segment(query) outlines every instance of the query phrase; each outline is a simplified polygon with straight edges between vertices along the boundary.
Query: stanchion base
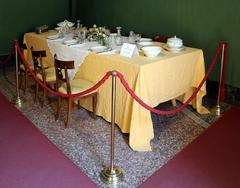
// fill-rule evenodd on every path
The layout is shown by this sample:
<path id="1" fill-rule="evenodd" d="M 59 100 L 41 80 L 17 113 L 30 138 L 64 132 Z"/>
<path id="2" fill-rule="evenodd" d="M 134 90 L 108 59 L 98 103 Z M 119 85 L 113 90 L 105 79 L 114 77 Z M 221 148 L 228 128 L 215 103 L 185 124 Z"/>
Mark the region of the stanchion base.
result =
<path id="1" fill-rule="evenodd" d="M 12 102 L 17 108 L 21 108 L 22 106 L 22 99 L 18 96 L 19 97 L 14 97 L 12 101 Z"/>
<path id="2" fill-rule="evenodd" d="M 213 112 L 216 116 L 220 116 L 221 114 L 221 109 L 220 105 L 216 105 L 212 110 L 212 114 Z"/>
<path id="3" fill-rule="evenodd" d="M 121 181 L 123 181 L 124 175 L 124 173 L 122 169 L 117 167 L 114 167 L 112 172 L 110 167 L 106 167 L 108 168 L 105 168 L 101 171 L 100 176 L 102 181 L 108 184 L 116 184 Z"/>

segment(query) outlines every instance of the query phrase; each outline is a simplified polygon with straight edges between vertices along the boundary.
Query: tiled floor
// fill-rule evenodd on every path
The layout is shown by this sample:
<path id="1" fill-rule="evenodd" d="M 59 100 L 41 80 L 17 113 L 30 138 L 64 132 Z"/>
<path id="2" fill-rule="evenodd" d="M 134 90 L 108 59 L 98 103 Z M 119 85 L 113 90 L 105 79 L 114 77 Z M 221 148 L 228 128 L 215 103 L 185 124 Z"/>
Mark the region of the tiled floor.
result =
<path id="1" fill-rule="evenodd" d="M 109 165 L 110 139 L 110 124 L 100 117 L 95 120 L 91 118 L 88 112 L 83 109 L 78 110 L 76 108 L 73 113 L 73 118 L 72 127 L 65 129 L 63 121 L 66 113 L 62 113 L 60 120 L 56 121 L 54 117 L 56 99 L 53 95 L 49 97 L 50 103 L 42 108 L 38 103 L 34 104 L 33 99 L 33 89 L 28 87 L 24 100 L 21 112 L 30 119 L 37 128 L 44 134 L 66 155 L 100 187 L 109 187 L 101 181 L 99 175 L 104 166 Z M 149 152 L 136 152 L 130 149 L 128 145 L 128 135 L 121 133 L 117 128 L 116 136 L 115 164 L 124 169 L 125 176 L 124 181 L 119 184 L 119 187 L 137 187 L 183 148 L 204 131 L 207 126 L 217 118 L 211 114 L 205 115 L 200 115 L 196 113 L 188 106 L 185 110 L 173 115 L 164 116 L 152 115 L 155 136 L 151 143 L 153 151 Z M 0 80 L 0 90 L 10 101 L 15 93 L 14 83 L 14 75 L 13 71 L 6 70 L 9 83 L 1 73 Z M 162 110 L 171 108 L 170 104 L 166 103 L 159 106 Z M 225 110 L 229 105 L 224 105 Z"/>

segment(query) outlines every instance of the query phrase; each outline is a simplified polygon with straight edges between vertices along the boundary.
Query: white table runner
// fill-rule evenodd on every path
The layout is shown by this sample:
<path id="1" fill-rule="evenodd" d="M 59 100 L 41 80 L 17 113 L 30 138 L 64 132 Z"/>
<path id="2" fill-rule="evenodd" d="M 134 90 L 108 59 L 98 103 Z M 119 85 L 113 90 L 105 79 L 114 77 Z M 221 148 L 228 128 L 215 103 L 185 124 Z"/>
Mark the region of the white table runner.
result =
<path id="1" fill-rule="evenodd" d="M 47 39 L 48 46 L 52 55 L 54 56 L 56 54 L 58 59 L 60 60 L 69 61 L 73 60 L 74 62 L 75 69 L 71 70 L 68 70 L 69 78 L 72 79 L 73 79 L 76 73 L 86 57 L 89 53 L 89 48 L 97 46 L 99 46 L 100 45 L 96 42 L 88 42 L 83 44 L 79 44 L 70 46 L 63 44 L 63 41 L 68 39 L 67 38 L 64 38 L 60 40 L 59 39 L 55 40 L 51 40 Z"/>

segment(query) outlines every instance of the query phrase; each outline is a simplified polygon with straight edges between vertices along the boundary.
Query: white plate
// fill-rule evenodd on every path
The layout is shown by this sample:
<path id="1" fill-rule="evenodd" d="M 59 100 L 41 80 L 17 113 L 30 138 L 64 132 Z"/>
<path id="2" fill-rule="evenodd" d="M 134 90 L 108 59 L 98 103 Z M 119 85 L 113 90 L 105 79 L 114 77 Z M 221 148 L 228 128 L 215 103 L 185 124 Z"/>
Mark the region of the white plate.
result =
<path id="1" fill-rule="evenodd" d="M 107 51 L 107 47 L 105 46 L 94 46 L 96 47 L 91 47 L 89 50 L 96 53 L 99 53 Z"/>
<path id="2" fill-rule="evenodd" d="M 51 35 L 47 37 L 48 39 L 53 40 L 58 39 L 60 37 L 59 34 L 54 34 L 56 35 Z"/>
<path id="3" fill-rule="evenodd" d="M 79 40 L 71 39 L 70 40 L 66 40 L 62 42 L 66 45 L 72 45 L 77 43 L 78 41 Z"/>
<path id="4" fill-rule="evenodd" d="M 141 37 L 140 42 L 151 42 L 153 40 L 150 38 L 142 38 Z"/>
<path id="5" fill-rule="evenodd" d="M 154 44 L 152 42 L 146 41 L 144 42 L 139 42 L 138 45 L 144 46 L 148 46 Z"/>
<path id="6" fill-rule="evenodd" d="M 185 48 L 186 47 L 182 46 L 178 48 L 173 48 L 167 47 L 169 46 L 165 44 L 165 45 L 162 47 L 168 51 L 173 52 L 178 52 L 184 50 Z"/>

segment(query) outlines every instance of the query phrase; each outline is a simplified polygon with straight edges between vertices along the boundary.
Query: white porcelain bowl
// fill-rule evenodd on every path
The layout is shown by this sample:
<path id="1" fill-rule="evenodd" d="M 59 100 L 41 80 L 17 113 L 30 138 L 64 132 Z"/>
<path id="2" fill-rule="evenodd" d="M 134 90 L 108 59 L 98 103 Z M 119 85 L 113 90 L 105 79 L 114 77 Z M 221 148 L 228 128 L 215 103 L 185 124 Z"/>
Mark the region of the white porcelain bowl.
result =
<path id="1" fill-rule="evenodd" d="M 150 46 L 146 47 L 143 47 L 142 49 L 144 53 L 147 57 L 154 57 L 158 56 L 162 49 L 161 47 L 155 46 Z"/>
<path id="2" fill-rule="evenodd" d="M 179 48 L 183 46 L 183 42 L 182 39 L 178 38 L 175 36 L 173 37 L 168 39 L 167 42 L 167 46 L 170 48 Z"/>

